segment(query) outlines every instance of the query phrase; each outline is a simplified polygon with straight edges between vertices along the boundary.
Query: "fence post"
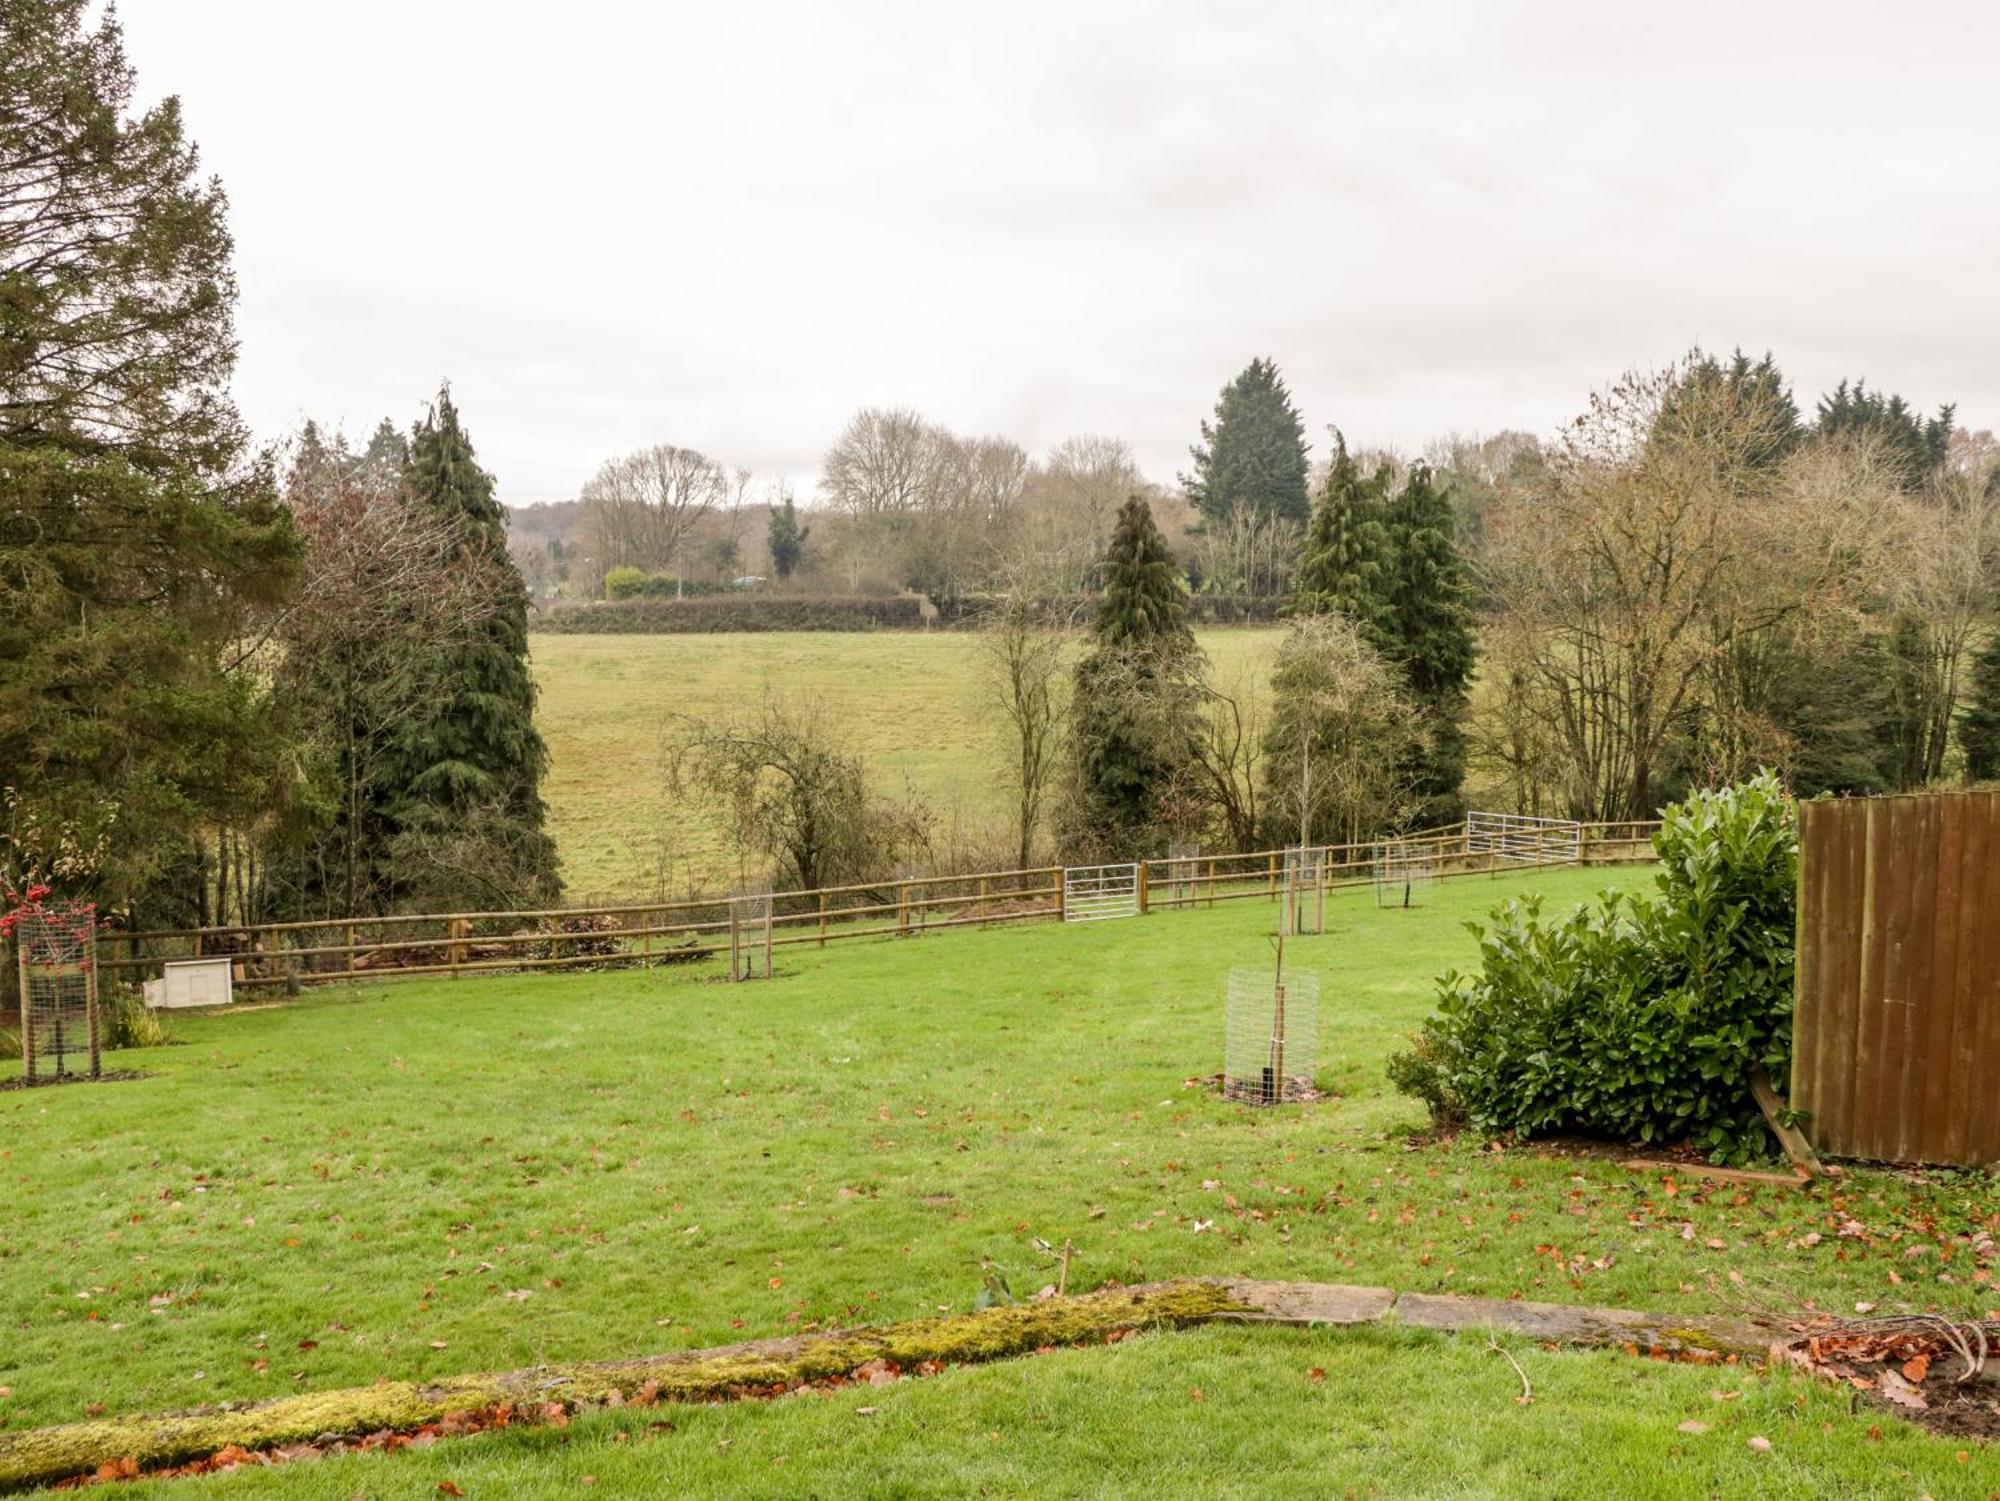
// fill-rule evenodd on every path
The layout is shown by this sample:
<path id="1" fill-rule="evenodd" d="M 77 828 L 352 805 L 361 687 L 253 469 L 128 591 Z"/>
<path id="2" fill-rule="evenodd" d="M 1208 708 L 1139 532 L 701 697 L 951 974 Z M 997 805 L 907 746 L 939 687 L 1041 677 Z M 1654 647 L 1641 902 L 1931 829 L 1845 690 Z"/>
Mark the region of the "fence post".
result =
<path id="1" fill-rule="evenodd" d="M 1149 914 L 1149 880 L 1150 862 L 1142 859 L 1137 865 L 1136 896 L 1138 914 L 1142 916 Z"/>
<path id="2" fill-rule="evenodd" d="M 30 969 L 26 942 L 17 931 L 16 938 L 24 1077 L 32 1081 L 36 1075 L 35 1045 L 30 985 Z"/>
<path id="3" fill-rule="evenodd" d="M 1056 917 L 1058 922 L 1067 922 L 1066 903 L 1066 868 L 1058 867 L 1053 872 L 1055 881 L 1054 894 L 1056 901 Z"/>
<path id="4" fill-rule="evenodd" d="M 767 893 L 764 906 L 763 947 L 763 967 L 764 979 L 772 978 L 773 936 L 775 901 L 775 894 Z"/>
<path id="5" fill-rule="evenodd" d="M 823 949 L 827 942 L 828 916 L 826 891 L 822 888 L 818 893 L 818 947 Z"/>
<path id="6" fill-rule="evenodd" d="M 1276 900 L 1278 892 L 1279 860 L 1278 853 L 1274 851 L 1270 854 L 1268 863 L 1267 892 L 1270 899 Z"/>
<path id="7" fill-rule="evenodd" d="M 983 875 L 979 880 L 977 897 L 978 907 L 978 926 L 982 929 L 988 925 L 988 879 Z"/>
<path id="8" fill-rule="evenodd" d="M 1216 860 L 1212 857 L 1208 860 L 1207 883 L 1208 906 L 1212 909 L 1215 901 L 1216 871 Z"/>
<path id="9" fill-rule="evenodd" d="M 899 883 L 897 889 L 897 925 L 899 937 L 907 937 L 909 930 L 909 889 L 907 884 Z"/>
<path id="10" fill-rule="evenodd" d="M 740 919 L 735 901 L 731 898 L 729 910 L 730 978 L 732 982 L 741 981 L 740 955 Z"/>
<path id="11" fill-rule="evenodd" d="M 346 975 L 351 984 L 356 974 L 356 928 L 351 922 L 345 927 L 345 939 Z"/>

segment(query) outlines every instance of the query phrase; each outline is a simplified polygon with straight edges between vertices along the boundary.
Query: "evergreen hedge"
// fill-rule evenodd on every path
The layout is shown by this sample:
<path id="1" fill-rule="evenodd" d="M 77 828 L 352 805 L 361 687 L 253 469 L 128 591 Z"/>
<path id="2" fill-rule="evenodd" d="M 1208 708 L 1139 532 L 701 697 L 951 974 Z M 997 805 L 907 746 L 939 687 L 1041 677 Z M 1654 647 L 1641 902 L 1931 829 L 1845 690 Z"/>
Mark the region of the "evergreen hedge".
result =
<path id="1" fill-rule="evenodd" d="M 1695 796 L 1666 810 L 1654 843 L 1661 862 L 1657 897 L 1607 893 L 1597 905 L 1545 920 L 1536 899 L 1506 903 L 1478 933 L 1482 960 L 1476 974 L 1443 976 L 1436 1011 L 1390 1069 L 1392 1083 L 1429 1104 L 1436 1119 L 1525 1136 L 1570 1131 L 1615 1139 L 1696 1144 L 1717 1161 L 1739 1161 L 1769 1153 L 1771 1138 L 1748 1085 L 1751 1068 L 1761 1062 L 1775 1080 L 1787 1077 L 1791 1057 L 1798 845 L 1796 809 L 1772 773 L 1741 785 Z"/>

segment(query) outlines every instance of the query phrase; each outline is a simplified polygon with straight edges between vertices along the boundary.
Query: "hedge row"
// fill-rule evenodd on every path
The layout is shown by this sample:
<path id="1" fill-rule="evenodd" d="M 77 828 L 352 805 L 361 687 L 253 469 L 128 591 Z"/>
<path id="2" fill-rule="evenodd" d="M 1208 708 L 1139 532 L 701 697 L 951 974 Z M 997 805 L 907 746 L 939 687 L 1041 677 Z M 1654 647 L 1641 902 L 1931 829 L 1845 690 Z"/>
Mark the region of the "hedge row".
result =
<path id="1" fill-rule="evenodd" d="M 802 596 L 742 592 L 720 595 L 679 598 L 642 597 L 612 601 L 554 605 L 537 611 L 529 623 L 534 631 L 579 634 L 649 634 L 814 631 L 914 630 L 928 628 L 977 628 L 1002 602 L 994 597 L 971 597 L 937 605 L 934 619 L 926 623 L 923 603 L 916 596 L 876 597 Z M 1196 595 L 1190 602 L 1193 621 L 1208 624 L 1268 622 L 1279 618 L 1282 600 Z M 1085 619 L 1093 601 L 1076 600 L 1074 604 Z"/>

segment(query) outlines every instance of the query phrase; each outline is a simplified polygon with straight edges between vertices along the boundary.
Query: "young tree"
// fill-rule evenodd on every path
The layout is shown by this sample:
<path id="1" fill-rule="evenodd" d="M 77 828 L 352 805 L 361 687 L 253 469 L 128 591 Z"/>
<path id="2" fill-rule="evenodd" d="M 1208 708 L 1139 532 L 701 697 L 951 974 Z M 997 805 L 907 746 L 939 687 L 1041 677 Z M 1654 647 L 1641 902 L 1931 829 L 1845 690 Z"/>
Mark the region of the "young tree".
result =
<path id="1" fill-rule="evenodd" d="M 761 855 L 774 865 L 778 881 L 803 891 L 877 878 L 909 843 L 918 817 L 871 797 L 862 761 L 847 751 L 818 700 L 768 697 L 756 714 L 718 723 L 675 714 L 669 725 L 665 762 L 667 785 L 676 796 L 696 796 L 724 812 L 732 822 L 739 851 Z"/>
<path id="2" fill-rule="evenodd" d="M 1372 645 L 1383 650 L 1396 649 L 1392 538 L 1383 518 L 1388 478 L 1386 468 L 1364 478 L 1340 433 L 1334 431 L 1335 451 L 1315 506 L 1291 600 L 1291 614 L 1300 615 L 1335 613 L 1348 617 Z"/>
<path id="3" fill-rule="evenodd" d="M 1343 615 L 1331 614 L 1294 619 L 1280 648 L 1272 680 L 1272 712 L 1264 743 L 1267 814 L 1274 838 L 1306 846 L 1330 840 L 1354 843 L 1398 820 L 1406 794 L 1405 768 L 1421 738 L 1420 715 L 1402 694 L 1398 671 Z"/>
<path id="4" fill-rule="evenodd" d="M 1074 778 L 1067 843 L 1073 848 L 1127 851 L 1150 840 L 1159 823 L 1159 798 L 1191 768 L 1197 731 L 1200 656 L 1188 624 L 1185 584 L 1144 499 L 1134 496 L 1121 509 L 1103 565 L 1104 590 L 1093 625 L 1091 646 L 1075 669 L 1073 724 Z"/>
<path id="5" fill-rule="evenodd" d="M 406 480 L 408 505 L 448 527 L 455 541 L 454 566 L 491 575 L 492 602 L 478 628 L 429 656 L 431 713 L 413 717 L 398 747 L 399 764 L 391 772 L 401 790 L 398 823 L 414 833 L 450 825 L 474 808 L 503 810 L 520 835 L 505 841 L 523 888 L 550 899 L 560 888 L 554 845 L 545 832 L 545 808 L 539 788 L 548 754 L 533 717 L 536 692 L 528 662 L 526 588 L 507 553 L 504 510 L 495 495 L 492 477 L 480 467 L 447 387 L 441 388 L 436 403 L 414 431 Z"/>
<path id="6" fill-rule="evenodd" d="M 800 524 L 793 495 L 788 487 L 782 490 L 780 501 L 770 509 L 767 539 L 773 570 L 779 579 L 789 579 L 800 568 L 811 529 Z"/>
<path id="7" fill-rule="evenodd" d="M 221 186 L 201 177 L 174 98 L 131 115 L 134 82 L 115 17 L 82 0 L 0 0 L 0 205 L 0 644 L 0 751 L 19 796 L 13 829 L 69 830 L 102 855 L 90 873 L 99 900 L 137 902 L 202 827 L 258 803 L 276 744 L 254 683 L 225 664 L 230 648 L 283 600 L 295 575 L 298 549 L 264 470 L 241 465 L 242 427 L 229 396 L 235 288 Z"/>
<path id="8" fill-rule="evenodd" d="M 1240 509 L 1304 524 L 1309 513 L 1307 448 L 1301 419 L 1273 360 L 1258 357 L 1222 390 L 1212 420 L 1201 423 L 1201 442 L 1190 449 L 1194 470 L 1181 478 L 1188 495 L 1205 518 L 1216 523 Z"/>

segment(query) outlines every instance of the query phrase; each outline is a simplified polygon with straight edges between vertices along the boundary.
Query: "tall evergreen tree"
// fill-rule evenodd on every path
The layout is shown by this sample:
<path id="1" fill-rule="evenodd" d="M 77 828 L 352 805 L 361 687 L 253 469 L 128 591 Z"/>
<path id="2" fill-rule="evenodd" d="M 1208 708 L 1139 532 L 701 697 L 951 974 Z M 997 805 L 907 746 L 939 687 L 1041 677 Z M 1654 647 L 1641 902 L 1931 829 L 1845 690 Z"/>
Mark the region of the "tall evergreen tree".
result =
<path id="1" fill-rule="evenodd" d="M 771 509 L 768 526 L 768 546 L 774 572 L 781 579 L 789 579 L 802 562 L 810 528 L 800 524 L 793 496 L 787 490 L 780 504 Z"/>
<path id="2" fill-rule="evenodd" d="M 1977 781 L 2000 780 L 2000 629 L 1996 631 L 1974 660 L 1970 676 L 1969 694 L 1971 702 L 1959 720 L 1959 741 L 1965 756 L 1967 778 Z"/>
<path id="3" fill-rule="evenodd" d="M 1853 434 L 1870 436 L 1883 443 L 1906 489 L 1922 491 L 1942 467 L 1948 455 L 1955 408 L 1947 403 L 1934 418 L 1926 418 L 1901 396 L 1868 390 L 1864 381 L 1842 381 L 1818 403 L 1815 427 L 1820 435 Z"/>
<path id="4" fill-rule="evenodd" d="M 1181 478 L 1190 499 L 1206 519 L 1219 522 L 1238 510 L 1303 523 L 1309 514 L 1307 447 L 1300 417 L 1273 361 L 1258 357 L 1222 391 L 1212 420 L 1201 423 L 1201 443 L 1191 448 L 1194 470 Z"/>
<path id="5" fill-rule="evenodd" d="M 1316 503 L 1289 611 L 1301 616 L 1338 612 L 1350 618 L 1371 646 L 1394 655 L 1398 654 L 1393 587 L 1393 542 L 1385 520 L 1385 497 L 1389 479 L 1386 467 L 1365 478 L 1336 430 L 1334 456 Z"/>
<path id="6" fill-rule="evenodd" d="M 1412 468 L 1388 518 L 1392 567 L 1388 592 L 1394 618 L 1395 658 L 1424 723 L 1425 739 L 1408 764 L 1410 790 L 1418 807 L 1416 817 L 1423 823 L 1450 820 L 1461 812 L 1458 795 L 1464 772 L 1465 744 L 1462 723 L 1475 652 L 1470 594 L 1464 562 L 1455 544 L 1455 511 L 1449 497 L 1426 465 Z"/>
<path id="7" fill-rule="evenodd" d="M 412 435 L 406 472 L 407 503 L 447 521 L 457 532 L 460 567 L 490 570 L 496 579 L 495 604 L 482 627 L 440 653 L 434 667 L 436 711 L 408 727 L 391 783 L 401 789 L 397 821 L 408 834 L 446 838 L 476 818 L 489 844 L 506 851 L 522 891 L 549 896 L 559 889 L 554 846 L 545 830 L 545 806 L 539 789 L 548 754 L 533 717 L 536 693 L 528 662 L 527 589 L 507 552 L 505 515 L 490 475 L 478 465 L 472 444 L 446 387 Z"/>
<path id="8" fill-rule="evenodd" d="M 1192 766 L 1200 657 L 1188 622 L 1185 583 L 1143 497 L 1133 496 L 1121 507 L 1103 563 L 1104 593 L 1093 624 L 1091 646 L 1076 667 L 1073 720 L 1074 792 L 1068 812 L 1066 842 L 1077 851 L 1131 856 L 1145 851 L 1155 840 L 1167 798 L 1180 787 Z"/>
<path id="9" fill-rule="evenodd" d="M 65 892 L 138 905 L 155 889 L 163 866 L 187 855 L 204 828 L 259 805 L 277 757 L 249 675 L 230 666 L 256 615 L 280 603 L 297 571 L 297 545 L 263 470 L 242 463 L 242 427 L 227 390 L 234 357 L 232 249 L 220 184 L 201 177 L 174 98 L 130 114 L 135 86 L 115 17 L 84 0 L 0 0 L 0 378 L 0 757 L 14 792 L 0 830 L 3 873 L 50 872 L 57 845 L 90 851 L 61 871 Z"/>

